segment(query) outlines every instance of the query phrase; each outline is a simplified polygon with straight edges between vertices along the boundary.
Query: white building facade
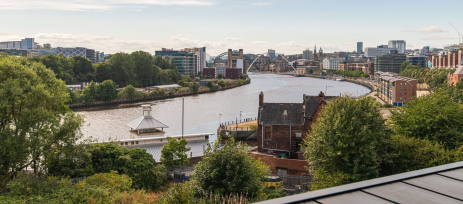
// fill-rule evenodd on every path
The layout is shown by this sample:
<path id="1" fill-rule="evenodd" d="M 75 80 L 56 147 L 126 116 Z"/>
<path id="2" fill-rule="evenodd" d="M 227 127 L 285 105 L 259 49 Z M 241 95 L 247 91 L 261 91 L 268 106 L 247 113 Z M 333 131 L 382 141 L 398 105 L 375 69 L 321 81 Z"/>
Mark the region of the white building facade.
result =
<path id="1" fill-rule="evenodd" d="M 369 47 L 365 48 L 364 53 L 365 57 L 377 57 L 379 55 L 386 54 L 390 53 L 391 50 L 395 50 L 395 48 L 390 48 L 382 46 L 380 48 L 376 47 L 378 48 Z"/>
<path id="2" fill-rule="evenodd" d="M 399 53 L 401 54 L 406 53 L 406 41 L 404 40 L 390 40 L 388 44 L 388 48 L 392 48 L 398 50 L 398 54 Z"/>
<path id="3" fill-rule="evenodd" d="M 338 68 L 338 64 L 343 61 L 342 59 L 338 58 L 325 58 L 323 61 L 323 69 L 329 69 L 336 70 L 337 72 Z"/>

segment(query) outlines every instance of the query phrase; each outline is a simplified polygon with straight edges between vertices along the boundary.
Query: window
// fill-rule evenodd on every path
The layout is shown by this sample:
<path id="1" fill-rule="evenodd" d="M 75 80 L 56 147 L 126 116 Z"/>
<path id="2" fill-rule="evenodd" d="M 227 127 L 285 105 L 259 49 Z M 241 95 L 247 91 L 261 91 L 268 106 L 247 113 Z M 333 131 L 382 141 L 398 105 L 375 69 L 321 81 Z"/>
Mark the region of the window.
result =
<path id="1" fill-rule="evenodd" d="M 295 135 L 296 138 L 302 138 L 302 133 L 300 132 L 296 132 Z"/>
<path id="2" fill-rule="evenodd" d="M 265 140 L 271 140 L 271 126 L 266 126 L 265 129 Z"/>
<path id="3" fill-rule="evenodd" d="M 402 90 L 402 88 L 399 89 Z"/>
<path id="4" fill-rule="evenodd" d="M 402 83 L 399 84 L 402 85 Z"/>
<path id="5" fill-rule="evenodd" d="M 407 88 L 404 89 L 407 90 Z"/>
<path id="6" fill-rule="evenodd" d="M 284 110 L 284 114 L 287 114 L 287 110 Z"/>
<path id="7" fill-rule="evenodd" d="M 408 99 L 406 98 L 405 96 L 404 100 Z"/>
<path id="8" fill-rule="evenodd" d="M 402 100 L 402 98 L 399 99 Z"/>
<path id="9" fill-rule="evenodd" d="M 404 94 L 407 95 L 406 91 Z"/>
<path id="10" fill-rule="evenodd" d="M 404 84 L 407 85 L 407 83 Z"/>

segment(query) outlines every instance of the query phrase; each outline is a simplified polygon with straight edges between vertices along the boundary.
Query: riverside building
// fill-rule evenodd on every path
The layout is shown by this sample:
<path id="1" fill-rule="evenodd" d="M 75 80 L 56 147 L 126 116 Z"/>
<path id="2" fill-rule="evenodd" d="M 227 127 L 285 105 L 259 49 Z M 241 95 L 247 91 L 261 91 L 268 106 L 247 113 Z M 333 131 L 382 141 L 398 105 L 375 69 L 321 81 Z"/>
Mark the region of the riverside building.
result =
<path id="1" fill-rule="evenodd" d="M 169 57 L 169 58 L 174 60 L 174 63 L 178 69 L 179 72 L 184 75 L 188 75 L 192 77 L 202 73 L 204 68 L 206 68 L 207 63 L 206 58 L 206 47 L 202 47 L 198 48 L 187 48 L 179 50 L 175 50 L 171 49 L 163 48 L 159 51 L 155 51 L 155 56 Z"/>
<path id="2" fill-rule="evenodd" d="M 439 55 L 428 56 L 428 59 L 432 61 L 431 62 L 432 68 L 451 68 L 455 69 L 462 65 L 463 61 L 463 50 L 459 50 L 457 51 L 450 51 L 439 53 Z"/>
<path id="3" fill-rule="evenodd" d="M 417 87 L 417 80 L 405 77 L 398 76 L 398 73 L 386 72 L 375 72 L 375 83 L 378 90 L 379 97 L 387 103 L 396 106 L 402 106 L 406 103 L 411 101 L 416 95 Z"/>
<path id="4" fill-rule="evenodd" d="M 397 50 L 391 50 L 389 54 L 384 54 L 380 55 L 375 58 L 375 66 L 374 68 L 375 72 L 391 72 L 398 73 L 400 72 L 401 64 L 408 59 L 406 54 L 399 54 Z"/>

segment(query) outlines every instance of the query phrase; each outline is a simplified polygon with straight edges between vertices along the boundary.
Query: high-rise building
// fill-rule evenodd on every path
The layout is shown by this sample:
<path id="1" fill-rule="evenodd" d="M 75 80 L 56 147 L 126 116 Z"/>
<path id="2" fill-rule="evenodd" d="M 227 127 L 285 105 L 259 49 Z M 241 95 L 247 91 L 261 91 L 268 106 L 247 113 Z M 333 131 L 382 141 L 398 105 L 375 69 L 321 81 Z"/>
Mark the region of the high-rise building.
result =
<path id="1" fill-rule="evenodd" d="M 406 53 L 406 41 L 402 40 L 390 40 L 388 44 L 388 48 L 393 48 L 398 50 L 398 53 L 403 54 L 401 53 Z"/>
<path id="2" fill-rule="evenodd" d="M 425 54 L 430 51 L 430 47 L 428 46 L 424 46 L 421 50 L 421 54 Z"/>
<path id="3" fill-rule="evenodd" d="M 206 57 L 206 47 L 202 47 L 200 48 L 187 48 L 180 50 L 175 50 L 171 49 L 163 48 L 159 51 L 155 51 L 155 56 L 169 57 L 169 58 L 174 60 L 174 63 L 178 69 L 179 72 L 184 75 L 188 75 L 192 77 L 197 75 L 205 69 L 207 64 Z"/>
<path id="4" fill-rule="evenodd" d="M 363 42 L 357 42 L 357 53 L 361 54 L 362 52 L 363 54 Z"/>
<path id="5" fill-rule="evenodd" d="M 392 48 L 388 48 L 388 46 L 386 45 L 380 45 L 382 46 L 378 46 L 375 48 L 371 47 L 367 47 L 363 50 L 365 50 L 364 55 L 367 57 L 377 57 L 379 55 L 391 53 L 389 52 L 396 49 Z"/>
<path id="6" fill-rule="evenodd" d="M 237 68 L 241 70 L 241 74 L 242 73 L 246 74 L 246 68 L 244 58 L 243 49 L 236 50 L 228 49 L 228 67 L 233 68 Z"/>
<path id="7" fill-rule="evenodd" d="M 268 54 L 270 58 L 271 59 L 275 59 L 276 58 L 276 54 L 275 50 L 269 49 L 268 50 Z"/>
<path id="8" fill-rule="evenodd" d="M 375 73 L 379 71 L 382 72 L 391 72 L 398 73 L 400 72 L 401 64 L 408 59 L 406 54 L 397 53 L 399 52 L 396 50 L 391 50 L 389 54 L 384 54 L 380 55 L 375 58 Z"/>
<path id="9" fill-rule="evenodd" d="M 24 38 L 26 39 L 22 39 L 21 42 L 20 49 L 35 49 L 35 45 L 34 38 Z"/>
<path id="10" fill-rule="evenodd" d="M 309 60 L 313 60 L 314 58 L 313 53 L 314 52 L 308 49 L 306 50 L 304 50 L 302 55 L 302 59 Z"/>

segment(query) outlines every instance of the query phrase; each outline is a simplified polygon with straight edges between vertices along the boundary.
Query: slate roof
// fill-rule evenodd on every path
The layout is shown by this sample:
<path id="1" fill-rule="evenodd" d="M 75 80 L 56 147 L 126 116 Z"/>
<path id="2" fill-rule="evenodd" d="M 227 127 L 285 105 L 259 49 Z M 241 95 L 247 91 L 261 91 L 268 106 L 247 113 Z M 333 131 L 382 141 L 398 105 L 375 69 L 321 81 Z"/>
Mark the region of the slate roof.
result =
<path id="1" fill-rule="evenodd" d="M 462 75 L 463 75 L 463 66 L 459 66 L 461 67 L 457 68 L 453 74 Z"/>
<path id="2" fill-rule="evenodd" d="M 463 203 L 463 161 L 419 170 L 380 178 L 344 185 L 301 194 L 260 202 L 262 204 L 285 203 L 312 203 L 333 204 L 356 203 L 421 203 L 425 204 L 430 203 Z"/>
<path id="3" fill-rule="evenodd" d="M 283 125 L 300 126 L 304 125 L 302 104 L 296 103 L 264 103 L 261 110 L 260 119 L 261 123 L 265 125 Z M 284 114 L 284 110 L 286 110 L 288 114 Z"/>
<path id="4" fill-rule="evenodd" d="M 304 116 L 310 118 L 312 117 L 318 108 L 319 104 L 318 105 L 319 96 L 305 96 L 304 102 L 305 108 L 305 112 Z"/>
<path id="5" fill-rule="evenodd" d="M 159 121 L 155 119 L 151 116 L 150 115 L 148 116 L 142 116 L 138 118 L 127 124 L 127 126 L 131 128 L 136 130 L 145 129 L 164 128 L 168 128 L 168 126 Z"/>

